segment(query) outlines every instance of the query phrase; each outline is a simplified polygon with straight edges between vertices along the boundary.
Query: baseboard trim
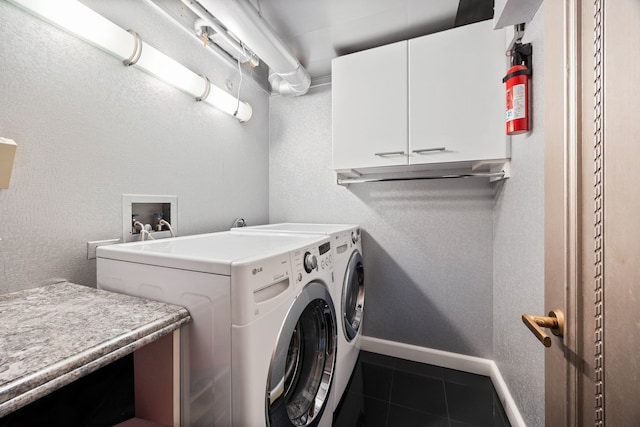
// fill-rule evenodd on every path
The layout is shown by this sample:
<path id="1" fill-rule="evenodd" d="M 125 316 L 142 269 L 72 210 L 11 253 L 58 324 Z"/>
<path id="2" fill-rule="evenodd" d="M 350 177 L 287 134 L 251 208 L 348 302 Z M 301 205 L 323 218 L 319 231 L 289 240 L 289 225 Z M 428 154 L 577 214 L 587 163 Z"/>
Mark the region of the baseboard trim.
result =
<path id="1" fill-rule="evenodd" d="M 510 423 L 515 427 L 527 427 L 497 366 L 494 361 L 487 359 L 434 349 L 396 342 L 366 336 L 362 336 L 361 345 L 362 350 L 429 364 L 486 376 L 490 377 L 504 408 Z"/>

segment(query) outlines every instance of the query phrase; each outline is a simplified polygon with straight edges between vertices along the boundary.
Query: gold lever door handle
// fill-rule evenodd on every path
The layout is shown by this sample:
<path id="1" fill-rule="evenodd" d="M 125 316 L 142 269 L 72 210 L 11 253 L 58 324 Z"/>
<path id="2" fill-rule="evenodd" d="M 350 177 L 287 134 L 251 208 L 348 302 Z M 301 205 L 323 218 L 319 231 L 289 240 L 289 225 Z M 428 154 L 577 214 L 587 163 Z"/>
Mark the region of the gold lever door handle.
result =
<path id="1" fill-rule="evenodd" d="M 564 328 L 564 316 L 561 310 L 553 310 L 549 312 L 548 317 L 525 314 L 522 315 L 522 319 L 524 323 L 545 347 L 551 347 L 551 338 L 541 329 L 542 327 L 551 329 L 552 333 L 557 336 L 563 336 Z"/>

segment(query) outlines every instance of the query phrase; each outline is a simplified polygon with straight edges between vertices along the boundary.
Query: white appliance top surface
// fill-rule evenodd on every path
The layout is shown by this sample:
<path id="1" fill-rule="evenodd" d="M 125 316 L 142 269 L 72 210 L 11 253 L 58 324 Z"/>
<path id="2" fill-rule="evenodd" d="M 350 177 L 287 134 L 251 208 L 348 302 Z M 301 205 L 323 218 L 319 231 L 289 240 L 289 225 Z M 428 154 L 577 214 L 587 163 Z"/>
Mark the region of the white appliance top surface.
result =
<path id="1" fill-rule="evenodd" d="M 225 275 L 231 275 L 231 264 L 240 261 L 244 263 L 284 253 L 322 242 L 323 238 L 318 235 L 272 233 L 241 233 L 222 232 L 216 233 L 188 236 L 169 239 L 129 243 L 97 247 L 97 257 L 201 272 Z"/>
<path id="2" fill-rule="evenodd" d="M 329 234 L 346 231 L 360 227 L 356 225 L 342 224 L 325 224 L 303 223 L 279 223 L 277 224 L 271 224 L 256 226 L 244 227 L 237 230 L 243 231 L 279 231 L 291 233 Z"/>

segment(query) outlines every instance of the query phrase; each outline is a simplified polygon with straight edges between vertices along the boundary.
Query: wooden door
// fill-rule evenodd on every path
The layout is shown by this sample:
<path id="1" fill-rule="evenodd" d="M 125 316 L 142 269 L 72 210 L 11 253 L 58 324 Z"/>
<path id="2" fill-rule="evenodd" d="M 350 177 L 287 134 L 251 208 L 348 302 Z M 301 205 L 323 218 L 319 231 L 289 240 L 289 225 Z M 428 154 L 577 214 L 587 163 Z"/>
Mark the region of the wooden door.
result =
<path id="1" fill-rule="evenodd" d="M 545 412 L 547 426 L 640 426 L 640 406 L 636 403 L 640 390 L 640 219 L 640 120 L 640 62 L 634 53 L 640 51 L 640 3 L 635 0 L 566 0 L 562 2 L 545 2 L 545 218 L 545 303 L 548 309 L 559 308 L 564 312 L 566 321 L 564 336 L 554 338 L 545 358 Z"/>

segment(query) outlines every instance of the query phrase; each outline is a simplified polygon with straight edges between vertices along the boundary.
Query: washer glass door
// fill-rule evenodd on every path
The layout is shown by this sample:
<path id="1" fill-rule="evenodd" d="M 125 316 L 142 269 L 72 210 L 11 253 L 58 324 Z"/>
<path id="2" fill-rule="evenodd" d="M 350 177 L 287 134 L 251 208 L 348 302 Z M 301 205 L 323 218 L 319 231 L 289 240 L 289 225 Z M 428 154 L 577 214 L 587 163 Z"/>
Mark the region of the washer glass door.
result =
<path id="1" fill-rule="evenodd" d="M 365 292 L 364 287 L 364 277 L 363 260 L 359 251 L 354 251 L 351 256 L 346 270 L 343 287 L 342 298 L 342 320 L 345 337 L 348 342 L 352 341 L 357 335 L 361 325 L 363 313 Z"/>
<path id="2" fill-rule="evenodd" d="M 266 400 L 268 425 L 272 427 L 309 426 L 317 425 L 327 404 L 335 366 L 336 348 L 335 344 L 337 335 L 335 309 L 326 285 L 319 282 L 311 282 L 303 290 L 291 307 L 280 332 L 269 371 Z"/>

